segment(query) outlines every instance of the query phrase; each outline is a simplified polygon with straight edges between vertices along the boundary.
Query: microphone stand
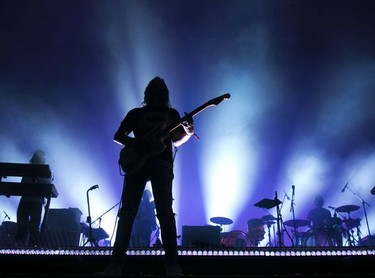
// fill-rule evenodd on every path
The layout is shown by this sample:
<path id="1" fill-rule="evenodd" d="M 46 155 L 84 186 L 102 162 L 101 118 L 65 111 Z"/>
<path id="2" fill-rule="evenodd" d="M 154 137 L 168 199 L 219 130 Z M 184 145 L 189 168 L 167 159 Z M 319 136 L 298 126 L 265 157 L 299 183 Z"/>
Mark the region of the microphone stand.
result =
<path id="1" fill-rule="evenodd" d="M 86 222 L 89 224 L 89 237 L 86 242 L 83 246 L 87 246 L 85 245 L 89 243 L 90 243 L 91 248 L 93 246 L 98 247 L 98 245 L 92 234 L 92 225 L 91 218 L 90 207 L 89 196 L 89 192 L 90 190 L 98 188 L 98 186 L 96 185 L 87 190 L 86 195 L 88 207 L 88 214 Z"/>
<path id="2" fill-rule="evenodd" d="M 275 191 L 275 199 L 273 200 L 278 201 L 276 206 L 277 210 L 277 229 L 278 239 L 279 247 L 282 247 L 283 244 L 281 236 L 281 229 L 280 222 L 282 218 L 281 213 L 281 211 L 279 205 L 280 201 L 279 201 L 277 195 L 277 191 Z"/>
<path id="3" fill-rule="evenodd" d="M 367 213 L 365 205 L 368 205 L 366 206 L 371 207 L 370 205 L 359 196 L 350 188 L 347 185 L 346 189 L 347 187 L 353 194 L 354 195 L 362 202 L 362 206 L 364 211 L 365 218 L 368 231 L 369 238 L 371 241 L 371 234 L 369 226 Z"/>
<path id="4" fill-rule="evenodd" d="M 113 206 L 105 212 L 92 222 L 92 224 L 99 220 L 101 220 L 102 217 L 108 213 L 117 206 L 121 203 L 121 201 L 119 202 Z M 100 225 L 99 226 L 100 228 Z"/>
<path id="5" fill-rule="evenodd" d="M 294 204 L 295 206 L 294 199 L 295 196 L 294 191 L 294 185 L 292 186 L 293 188 L 291 200 L 291 206 L 290 211 L 292 212 L 293 224 L 294 231 L 295 235 L 295 241 L 296 241 L 295 245 L 298 246 L 299 242 L 299 237 L 297 228 L 296 223 L 295 215 Z M 294 247 L 294 242 L 293 245 Z"/>

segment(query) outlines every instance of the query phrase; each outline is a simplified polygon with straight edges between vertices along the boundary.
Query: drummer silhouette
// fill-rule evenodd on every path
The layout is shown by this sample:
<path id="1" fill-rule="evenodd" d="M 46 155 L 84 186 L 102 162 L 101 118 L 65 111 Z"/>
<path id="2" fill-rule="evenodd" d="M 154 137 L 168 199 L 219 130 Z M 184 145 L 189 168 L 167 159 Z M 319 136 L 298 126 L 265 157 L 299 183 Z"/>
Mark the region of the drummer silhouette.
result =
<path id="1" fill-rule="evenodd" d="M 324 200 L 322 196 L 318 195 L 314 197 L 314 203 L 315 207 L 311 209 L 308 213 L 307 218 L 311 223 L 311 225 L 315 246 L 325 246 L 329 244 L 329 242 L 327 242 L 327 234 L 325 230 L 325 224 L 332 218 L 331 216 L 331 212 L 327 209 L 323 207 L 324 203 Z"/>

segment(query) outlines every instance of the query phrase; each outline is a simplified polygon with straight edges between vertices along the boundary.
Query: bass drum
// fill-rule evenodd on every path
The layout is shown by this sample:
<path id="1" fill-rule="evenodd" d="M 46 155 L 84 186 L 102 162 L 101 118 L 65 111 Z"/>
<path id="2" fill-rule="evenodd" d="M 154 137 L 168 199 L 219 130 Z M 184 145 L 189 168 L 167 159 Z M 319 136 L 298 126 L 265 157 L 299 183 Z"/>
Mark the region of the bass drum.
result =
<path id="1" fill-rule="evenodd" d="M 244 247 L 251 247 L 251 244 L 249 239 L 246 234 L 242 231 L 238 230 L 235 230 L 230 232 L 224 233 L 221 234 L 221 245 L 225 247 L 243 248 Z"/>
<path id="2" fill-rule="evenodd" d="M 334 244 L 331 238 L 327 232 L 328 231 L 326 231 L 322 229 L 310 229 L 302 234 L 301 245 L 304 247 L 317 247 L 330 246 L 334 246 Z"/>

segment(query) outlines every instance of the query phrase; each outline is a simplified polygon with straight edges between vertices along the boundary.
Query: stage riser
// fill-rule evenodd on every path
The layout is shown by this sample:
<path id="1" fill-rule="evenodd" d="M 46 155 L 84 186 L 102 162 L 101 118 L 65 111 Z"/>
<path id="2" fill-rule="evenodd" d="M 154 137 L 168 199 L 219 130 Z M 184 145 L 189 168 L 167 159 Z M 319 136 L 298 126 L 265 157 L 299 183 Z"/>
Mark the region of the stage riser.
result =
<path id="1" fill-rule="evenodd" d="M 311 275 L 346 274 L 373 273 L 374 261 L 375 256 L 347 256 L 293 257 L 239 256 L 181 256 L 180 261 L 186 275 L 192 275 L 272 275 L 276 274 L 281 275 L 292 275 L 296 274 Z M 0 266 L 3 273 L 15 274 L 18 273 L 37 273 L 84 274 L 89 275 L 102 270 L 110 261 L 110 256 L 48 255 L 49 256 L 35 255 L 0 255 Z M 127 273 L 136 275 L 140 273 L 158 275 L 163 274 L 163 256 L 127 256 L 126 266 Z M 16 266 L 22 266 L 22 268 Z"/>

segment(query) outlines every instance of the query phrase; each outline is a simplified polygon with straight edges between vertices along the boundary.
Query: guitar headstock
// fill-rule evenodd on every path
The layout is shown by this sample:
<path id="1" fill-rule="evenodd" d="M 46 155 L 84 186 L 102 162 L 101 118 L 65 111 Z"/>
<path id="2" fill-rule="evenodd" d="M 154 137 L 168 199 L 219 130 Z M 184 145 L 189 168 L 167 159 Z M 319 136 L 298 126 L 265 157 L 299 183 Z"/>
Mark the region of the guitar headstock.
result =
<path id="1" fill-rule="evenodd" d="M 213 105 L 215 106 L 219 104 L 224 100 L 228 99 L 232 96 L 228 93 L 227 93 L 225 94 L 224 94 L 220 96 L 215 98 L 208 101 L 207 104 L 208 105 L 212 106 Z"/>

